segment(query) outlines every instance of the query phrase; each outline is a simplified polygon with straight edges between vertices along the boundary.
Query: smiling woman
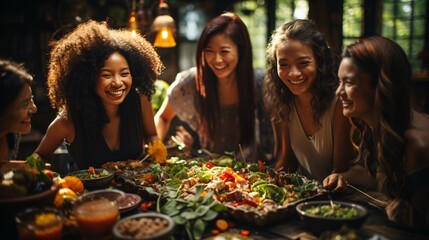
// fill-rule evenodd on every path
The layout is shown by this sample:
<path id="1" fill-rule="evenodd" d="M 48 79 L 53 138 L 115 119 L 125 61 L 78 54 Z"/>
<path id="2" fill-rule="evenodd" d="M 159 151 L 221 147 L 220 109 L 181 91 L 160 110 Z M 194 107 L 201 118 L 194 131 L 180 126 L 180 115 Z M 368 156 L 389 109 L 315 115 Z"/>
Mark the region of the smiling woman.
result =
<path id="1" fill-rule="evenodd" d="M 342 107 L 334 93 L 338 82 L 336 75 L 337 66 L 335 57 L 316 24 L 308 20 L 302 20 L 298 19 L 285 23 L 276 29 L 267 48 L 268 67 L 265 82 L 265 88 L 264 99 L 272 115 L 276 145 L 275 159 L 277 168 L 290 172 L 299 171 L 305 176 L 321 181 L 333 171 L 345 171 L 353 158 L 353 149 L 348 134 L 351 127 L 347 118 L 342 115 Z"/>
<path id="2" fill-rule="evenodd" d="M 156 138 L 156 134 L 150 98 L 154 91 L 153 83 L 160 73 L 162 65 L 158 55 L 151 45 L 140 35 L 133 36 L 132 31 L 110 29 L 105 22 L 89 21 L 80 25 L 68 35 L 56 42 L 53 42 L 49 67 L 48 82 L 49 97 L 52 105 L 58 112 L 58 116 L 53 120 L 35 153 L 48 160 L 54 151 L 64 140 L 67 144 L 69 152 L 76 163 L 79 169 L 86 169 L 90 166 L 100 167 L 104 162 L 132 159 L 140 159 L 144 154 L 144 144 Z"/>
<path id="3" fill-rule="evenodd" d="M 16 159 L 18 151 L 21 134 L 29 133 L 31 130 L 31 118 L 33 114 L 37 112 L 37 108 L 33 100 L 31 86 L 33 79 L 31 75 L 20 65 L 12 61 L 0 60 L 0 92 L 2 93 L 0 97 L 0 160 L 5 160 Z"/>

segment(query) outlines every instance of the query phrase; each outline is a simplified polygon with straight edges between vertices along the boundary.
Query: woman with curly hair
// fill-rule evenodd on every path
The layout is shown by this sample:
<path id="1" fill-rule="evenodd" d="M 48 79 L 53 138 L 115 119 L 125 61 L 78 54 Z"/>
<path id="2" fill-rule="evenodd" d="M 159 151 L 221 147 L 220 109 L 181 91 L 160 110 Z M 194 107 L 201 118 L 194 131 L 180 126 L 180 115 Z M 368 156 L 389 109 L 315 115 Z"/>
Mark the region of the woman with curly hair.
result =
<path id="1" fill-rule="evenodd" d="M 262 71 L 254 69 L 252 65 L 252 53 L 250 37 L 247 28 L 239 16 L 231 12 L 225 12 L 208 22 L 202 32 L 197 45 L 196 54 L 196 66 L 177 74 L 176 79 L 169 88 L 168 96 L 164 101 L 162 106 L 155 116 L 155 121 L 160 139 L 165 138 L 171 122 L 176 115 L 184 122 L 188 124 L 192 130 L 197 132 L 200 143 L 196 143 L 196 139 L 191 136 L 184 128 L 179 127 L 174 137 L 190 148 L 196 148 L 200 145 L 212 152 L 219 154 L 227 152 L 235 152 L 237 157 L 243 157 L 249 161 L 268 160 L 272 158 L 272 132 L 266 111 L 263 105 L 261 88 L 264 75 Z"/>
<path id="2" fill-rule="evenodd" d="M 45 135 L 35 153 L 44 158 L 50 158 L 55 149 L 65 140 L 70 154 L 80 170 L 91 166 L 98 167 L 108 161 L 135 159 L 142 157 L 145 142 L 149 141 L 157 135 L 153 119 L 153 112 L 150 102 L 150 97 L 154 91 L 153 84 L 160 73 L 162 65 L 158 55 L 149 42 L 139 35 L 133 36 L 130 31 L 110 29 L 105 22 L 96 22 L 91 20 L 80 25 L 74 30 L 56 42 L 52 42 L 48 76 L 48 81 L 49 96 L 52 106 L 58 111 L 58 115 L 49 126 Z"/>
<path id="3" fill-rule="evenodd" d="M 389 219 L 411 227 L 429 229 L 429 183 L 428 179 L 429 171 L 429 115 L 415 111 L 411 108 L 408 90 L 412 72 L 407 56 L 400 46 L 392 40 L 377 36 L 359 40 L 346 48 L 338 72 L 340 83 L 336 93 L 341 100 L 343 107 L 343 114 L 352 119 L 352 139 L 359 154 L 360 164 L 341 174 L 332 174 L 324 180 L 324 187 L 337 191 L 344 188 L 348 183 L 375 188 L 392 199 L 386 207 L 386 212 Z"/>
<path id="4" fill-rule="evenodd" d="M 33 82 L 33 78 L 26 70 L 23 66 L 15 62 L 1 59 L 0 62 L 0 92 L 2 93 L 0 96 L 0 160 L 8 160 L 17 159 L 18 151 L 21 138 L 21 134 L 29 133 L 31 130 L 31 117 L 37 112 L 37 108 L 33 100 L 33 98 L 31 86 Z"/>
<path id="5" fill-rule="evenodd" d="M 333 171 L 344 171 L 348 169 L 349 164 L 353 158 L 353 149 L 348 136 L 350 128 L 350 123 L 342 114 L 342 108 L 334 93 L 338 83 L 336 76 L 336 59 L 327 44 L 322 34 L 314 23 L 308 20 L 294 20 L 284 24 L 275 30 L 267 49 L 267 74 L 265 80 L 265 87 L 264 100 L 272 115 L 272 121 L 275 138 L 275 152 L 276 168 L 291 172 L 297 171 L 306 176 L 321 181 Z"/>

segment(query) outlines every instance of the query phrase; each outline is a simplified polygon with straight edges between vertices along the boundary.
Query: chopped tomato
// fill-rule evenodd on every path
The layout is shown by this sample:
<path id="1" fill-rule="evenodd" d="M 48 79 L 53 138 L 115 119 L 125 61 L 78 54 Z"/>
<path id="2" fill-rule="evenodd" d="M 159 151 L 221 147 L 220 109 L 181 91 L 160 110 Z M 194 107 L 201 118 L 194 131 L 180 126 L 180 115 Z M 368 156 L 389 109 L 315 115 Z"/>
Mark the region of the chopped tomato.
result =
<path id="1" fill-rule="evenodd" d="M 91 165 L 88 169 L 88 173 L 90 173 L 90 174 L 95 176 L 97 177 L 100 175 L 95 172 L 95 168 L 92 166 Z"/>
<path id="2" fill-rule="evenodd" d="M 219 176 L 219 178 L 225 181 L 226 182 L 230 181 L 231 182 L 235 182 L 235 180 L 234 176 L 230 173 L 226 171 L 222 172 Z"/>
<path id="3" fill-rule="evenodd" d="M 221 232 L 217 229 L 212 229 L 211 232 L 213 235 L 217 235 Z"/>
<path id="4" fill-rule="evenodd" d="M 248 230 L 243 229 L 243 230 L 240 231 L 240 234 L 243 236 L 249 236 L 250 235 L 250 231 Z"/>
<path id="5" fill-rule="evenodd" d="M 155 203 L 155 201 L 146 201 L 142 203 L 141 202 L 140 209 L 142 211 L 148 211 Z"/>
<path id="6" fill-rule="evenodd" d="M 265 167 L 263 162 L 260 160 L 258 160 L 258 164 L 260 169 L 259 168 L 260 172 L 264 172 L 265 171 Z"/>
<path id="7" fill-rule="evenodd" d="M 155 177 L 152 173 L 148 173 L 146 174 L 145 174 L 144 178 L 147 182 L 152 183 L 156 182 L 155 181 Z"/>
<path id="8" fill-rule="evenodd" d="M 248 205 L 253 207 L 257 207 L 258 206 L 257 203 L 254 202 L 246 199 L 245 199 L 241 201 L 234 202 L 232 205 L 235 207 L 242 205 Z"/>
<path id="9" fill-rule="evenodd" d="M 206 167 L 210 169 L 214 167 L 214 164 L 211 162 L 206 162 L 205 164 L 205 168 Z"/>

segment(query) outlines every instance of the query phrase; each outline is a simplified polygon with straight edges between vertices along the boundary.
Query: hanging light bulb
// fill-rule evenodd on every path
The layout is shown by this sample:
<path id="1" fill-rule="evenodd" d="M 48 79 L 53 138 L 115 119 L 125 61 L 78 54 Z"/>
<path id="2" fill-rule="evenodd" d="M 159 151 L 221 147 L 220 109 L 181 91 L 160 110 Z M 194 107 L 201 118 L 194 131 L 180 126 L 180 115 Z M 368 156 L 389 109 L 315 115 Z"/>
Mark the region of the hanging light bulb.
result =
<path id="1" fill-rule="evenodd" d="M 176 30 L 175 23 L 174 19 L 169 15 L 168 4 L 161 0 L 158 11 L 158 16 L 154 20 L 152 24 L 152 31 L 156 33 L 154 44 L 155 47 L 160 47 L 167 48 L 177 46 L 174 38 L 174 34 Z"/>
<path id="2" fill-rule="evenodd" d="M 130 31 L 131 29 L 132 35 L 134 38 L 137 34 L 139 30 L 137 19 L 136 9 L 135 4 L 135 0 L 133 0 L 132 3 L 132 9 L 128 20 L 129 26 Z"/>
<path id="3" fill-rule="evenodd" d="M 163 28 L 157 32 L 154 43 L 154 46 L 161 47 L 172 47 L 176 46 L 176 43 L 173 34 L 172 30 L 166 27 Z"/>

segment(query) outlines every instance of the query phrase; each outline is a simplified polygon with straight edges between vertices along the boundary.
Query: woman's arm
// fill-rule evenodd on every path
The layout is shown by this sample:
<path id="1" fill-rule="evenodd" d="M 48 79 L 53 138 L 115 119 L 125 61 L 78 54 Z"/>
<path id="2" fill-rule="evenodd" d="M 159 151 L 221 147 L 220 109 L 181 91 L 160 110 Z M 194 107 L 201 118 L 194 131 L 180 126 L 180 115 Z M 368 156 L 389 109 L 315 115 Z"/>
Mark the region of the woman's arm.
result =
<path id="1" fill-rule="evenodd" d="M 332 172 L 343 172 L 347 170 L 351 165 L 355 155 L 354 150 L 352 144 L 350 140 L 350 133 L 351 125 L 348 118 L 344 117 L 342 111 L 341 103 L 338 100 L 335 107 L 334 116 L 334 120 L 332 128 L 333 130 L 333 145 L 334 149 L 332 166 L 333 168 Z"/>
<path id="2" fill-rule="evenodd" d="M 289 130 L 285 121 L 283 120 L 279 122 L 272 121 L 273 132 L 274 138 L 274 150 L 275 168 L 290 172 L 294 172 L 298 169 L 298 164 L 295 155 L 292 150 L 289 139 Z"/>
<path id="3" fill-rule="evenodd" d="M 74 126 L 71 120 L 64 118 L 60 116 L 57 116 L 48 127 L 46 132 L 39 145 L 35 151 L 35 155 L 36 154 L 46 161 L 49 162 L 55 150 L 59 147 L 61 143 L 65 140 L 70 143 L 74 141 L 75 132 L 74 131 Z"/>
<path id="4" fill-rule="evenodd" d="M 154 121 L 154 112 L 151 103 L 147 97 L 146 95 L 140 94 L 141 108 L 143 124 L 143 128 L 146 136 L 149 141 L 153 140 L 158 139 L 157 132 Z"/>
<path id="5" fill-rule="evenodd" d="M 376 184 L 375 178 L 371 176 L 364 166 L 360 165 L 361 164 L 356 164 L 348 169 L 347 171 L 335 173 L 328 175 L 323 181 L 323 187 L 332 191 L 335 192 L 342 190 L 346 188 L 348 183 L 361 188 L 367 189 L 371 189 L 375 190 Z"/>
<path id="6" fill-rule="evenodd" d="M 154 120 L 159 139 L 163 140 L 166 136 L 170 126 L 172 120 L 176 114 L 175 113 L 170 103 L 169 102 L 169 97 L 167 96 L 164 100 L 160 108 L 156 114 L 155 115 Z"/>

